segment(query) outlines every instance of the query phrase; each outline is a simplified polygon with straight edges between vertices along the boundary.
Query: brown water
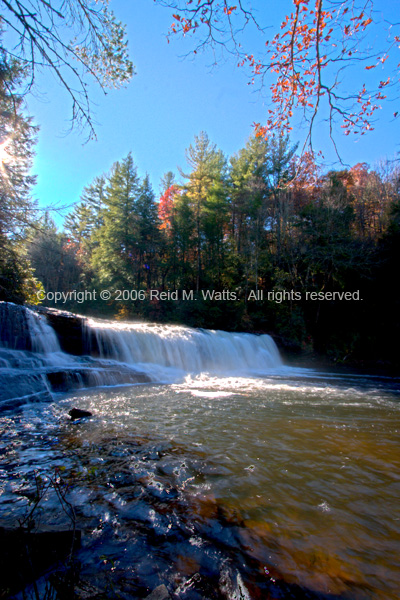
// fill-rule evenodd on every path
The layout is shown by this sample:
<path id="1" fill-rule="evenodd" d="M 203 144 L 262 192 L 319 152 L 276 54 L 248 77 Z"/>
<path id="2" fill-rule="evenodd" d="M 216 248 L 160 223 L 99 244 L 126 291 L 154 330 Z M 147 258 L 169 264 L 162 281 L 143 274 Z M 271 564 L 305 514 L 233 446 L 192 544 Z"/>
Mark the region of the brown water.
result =
<path id="1" fill-rule="evenodd" d="M 92 391 L 60 398 L 53 404 L 27 404 L 18 415 L 0 415 L 2 461 L 0 506 L 4 520 L 10 523 L 26 511 L 34 467 L 51 475 L 55 465 L 65 467 L 63 478 L 69 484 L 68 497 L 75 507 L 78 527 L 84 531 L 84 546 L 79 555 L 83 575 L 127 598 L 142 597 L 158 584 L 165 583 L 175 598 L 299 598 L 398 599 L 400 586 L 400 425 L 399 380 L 318 373 L 301 369 L 282 368 L 265 377 L 187 377 L 179 383 L 167 385 L 142 385 Z M 53 493 L 43 500 L 43 519 L 48 525 L 66 523 Z M 65 416 L 72 405 L 93 411 L 94 418 L 71 424 Z"/>

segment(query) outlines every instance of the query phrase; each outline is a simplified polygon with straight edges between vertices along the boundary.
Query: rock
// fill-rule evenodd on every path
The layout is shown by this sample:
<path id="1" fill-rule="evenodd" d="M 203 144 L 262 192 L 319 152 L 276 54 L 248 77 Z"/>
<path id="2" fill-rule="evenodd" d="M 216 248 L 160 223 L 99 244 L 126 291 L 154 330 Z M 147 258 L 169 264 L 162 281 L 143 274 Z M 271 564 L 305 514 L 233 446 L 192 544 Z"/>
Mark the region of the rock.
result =
<path id="1" fill-rule="evenodd" d="M 146 600 L 171 600 L 171 598 L 167 589 L 165 585 L 163 584 L 154 589 L 145 599 Z"/>
<path id="2" fill-rule="evenodd" d="M 79 581 L 74 587 L 74 600 L 97 600 L 101 599 L 105 597 L 105 595 L 102 590 L 92 585 L 87 582 Z"/>
<path id="3" fill-rule="evenodd" d="M 37 374 L 25 372 L 22 378 L 20 373 L 12 372 L 4 372 L 0 374 L 0 410 L 12 409 L 25 403 L 37 401 L 41 402 L 46 401 L 52 401 L 53 397 L 42 374 Z"/>
<path id="4" fill-rule="evenodd" d="M 68 414 L 70 415 L 72 420 L 74 420 L 82 418 L 87 418 L 93 415 L 90 411 L 82 410 L 83 409 L 72 408 L 69 412 Z"/>
<path id="5" fill-rule="evenodd" d="M 26 312 L 24 306 L 1 301 L 0 304 L 0 345 L 6 348 L 16 350 L 23 350 L 32 351 L 32 346 Z"/>
<path id="6" fill-rule="evenodd" d="M 45 315 L 48 323 L 56 333 L 62 350 L 69 354 L 80 356 L 88 353 L 86 335 L 86 318 L 68 312 L 53 308 L 49 308 L 41 306 L 36 306 L 31 308 L 38 313 Z"/>

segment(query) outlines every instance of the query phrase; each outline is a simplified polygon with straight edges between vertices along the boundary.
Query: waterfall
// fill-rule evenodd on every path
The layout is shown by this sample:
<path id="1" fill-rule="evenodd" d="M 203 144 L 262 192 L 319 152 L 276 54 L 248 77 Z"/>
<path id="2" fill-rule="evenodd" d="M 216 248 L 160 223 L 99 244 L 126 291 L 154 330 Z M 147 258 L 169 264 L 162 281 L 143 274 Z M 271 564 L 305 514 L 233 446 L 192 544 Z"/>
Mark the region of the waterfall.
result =
<path id="1" fill-rule="evenodd" d="M 50 354 L 58 352 L 61 352 L 61 350 L 56 333 L 51 326 L 47 324 L 46 317 L 42 315 L 39 315 L 31 310 L 27 309 L 27 317 L 31 341 L 32 351 L 44 354 Z"/>
<path id="2" fill-rule="evenodd" d="M 278 367 L 282 364 L 276 344 L 269 335 L 256 335 L 244 333 L 230 333 L 221 331 L 194 329 L 182 326 L 102 322 L 88 319 L 89 330 L 94 334 L 101 357 L 132 365 L 144 363 L 176 368 L 191 373 L 231 373 L 257 371 Z"/>
<path id="3" fill-rule="evenodd" d="M 72 389 L 103 386 L 157 382 L 175 382 L 186 374 L 238 375 L 263 373 L 282 364 L 276 345 L 270 336 L 197 329 L 180 326 L 137 323 L 123 323 L 92 320 L 53 310 L 49 315 L 56 330 L 47 322 L 45 314 L 40 314 L 26 307 L 0 301 L 0 407 L 15 406 L 19 403 L 52 399 L 53 392 L 66 392 Z M 62 340 L 63 348 L 68 347 L 72 353 L 79 347 L 85 350 L 86 355 L 73 355 L 61 350 L 56 331 Z"/>
<path id="4" fill-rule="evenodd" d="M 46 317 L 35 312 L 23 306 L 10 303 L 0 302 L 0 347 L 16 350 L 28 350 L 42 354 L 51 354 L 57 352 L 61 352 L 57 336 L 53 329 L 47 324 Z"/>
<path id="5" fill-rule="evenodd" d="M 282 364 L 277 347 L 270 336 L 197 329 L 182 326 L 139 323 L 129 323 L 111 322 L 86 319 L 86 337 L 90 340 L 93 351 L 100 359 L 104 359 L 130 366 L 148 364 L 177 369 L 190 373 L 230 373 L 260 371 L 277 367 Z M 10 303 L 0 302 L 0 347 L 10 350 L 23 350 L 33 352 L 44 364 L 61 367 L 72 363 L 82 365 L 85 361 L 81 358 L 62 353 L 57 336 L 53 328 L 47 323 L 45 315 L 39 314 L 28 308 Z M 31 367 L 33 359 L 29 358 Z"/>

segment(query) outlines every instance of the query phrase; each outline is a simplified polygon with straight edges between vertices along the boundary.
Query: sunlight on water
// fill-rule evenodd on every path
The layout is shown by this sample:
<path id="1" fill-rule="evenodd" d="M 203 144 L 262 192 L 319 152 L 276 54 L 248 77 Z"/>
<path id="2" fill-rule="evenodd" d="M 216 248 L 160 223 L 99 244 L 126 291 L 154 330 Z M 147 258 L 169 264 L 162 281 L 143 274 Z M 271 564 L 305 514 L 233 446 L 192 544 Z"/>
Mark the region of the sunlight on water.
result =
<path id="1" fill-rule="evenodd" d="M 100 321 L 88 319 L 89 330 L 95 334 L 100 354 L 103 358 L 111 358 L 128 364 L 155 365 L 180 369 L 186 372 L 195 373 L 211 372 L 216 373 L 247 372 L 262 369 L 275 368 L 282 364 L 278 349 L 270 336 L 266 335 L 257 336 L 244 333 L 230 333 L 219 331 L 195 329 L 179 326 L 137 323 L 131 324 Z"/>
<path id="2" fill-rule="evenodd" d="M 88 326 L 98 352 L 92 356 L 72 357 L 62 353 L 51 328 L 39 316 L 25 315 L 23 307 L 14 309 L 19 332 L 28 326 L 32 351 L 13 345 L 8 328 L 0 355 L 5 408 L 0 415 L 0 506 L 3 524 L 13 525 L 27 514 L 35 489 L 33 474 L 38 468 L 44 478 L 54 476 L 55 468 L 61 468 L 85 543 L 79 555 L 85 577 L 100 578 L 105 590 L 111 570 L 121 598 L 146 597 L 147 591 L 164 582 L 183 600 L 214 599 L 325 598 L 324 593 L 343 600 L 398 600 L 400 519 L 400 392 L 398 379 L 326 372 L 285 366 L 271 337 L 145 324 L 120 324 L 90 320 Z M 69 527 L 55 491 L 49 490 L 36 517 L 50 527 Z M 62 376 L 77 386 L 110 386 L 61 396 L 49 388 Z M 66 415 L 73 405 L 93 412 L 93 418 L 72 423 Z M 7 410 L 10 402 L 18 401 L 19 410 Z M 15 385 L 18 395 L 6 395 Z"/>
<path id="3" fill-rule="evenodd" d="M 283 367 L 263 378 L 182 375 L 181 383 L 101 390 L 63 398 L 43 412 L 32 404 L 18 419 L 9 416 L 2 420 L 3 431 L 13 445 L 10 456 L 24 473 L 39 459 L 44 467 L 62 461 L 69 468 L 99 473 L 96 486 L 111 480 L 115 483 L 99 496 L 88 479 L 80 482 L 72 496 L 80 512 L 95 523 L 97 515 L 120 535 L 130 523 L 145 523 L 166 541 L 163 547 L 174 567 L 193 576 L 188 563 L 177 557 L 176 529 L 189 528 L 185 555 L 196 556 L 195 565 L 211 558 L 213 544 L 223 544 L 231 559 L 254 566 L 243 574 L 250 597 L 258 597 L 255 590 L 267 585 L 299 585 L 313 593 L 344 594 L 343 598 L 393 599 L 398 598 L 400 515 L 398 499 L 400 488 L 400 413 L 399 394 L 393 394 L 393 381 L 366 379 Z M 132 476 L 152 497 L 165 499 L 178 494 L 171 514 L 160 504 L 149 503 L 125 484 L 119 488 L 132 468 Z M 92 420 L 71 427 L 63 416 L 72 404 L 93 411 Z M 114 460 L 127 461 L 132 454 L 131 444 L 145 436 L 147 450 L 119 471 Z M 6 510 L 22 482 L 11 478 L 1 491 L 1 504 Z M 106 542 L 112 550 L 117 542 L 113 536 Z M 34 438 L 37 447 L 33 454 L 28 440 Z M 101 535 L 93 524 L 93 537 Z"/>

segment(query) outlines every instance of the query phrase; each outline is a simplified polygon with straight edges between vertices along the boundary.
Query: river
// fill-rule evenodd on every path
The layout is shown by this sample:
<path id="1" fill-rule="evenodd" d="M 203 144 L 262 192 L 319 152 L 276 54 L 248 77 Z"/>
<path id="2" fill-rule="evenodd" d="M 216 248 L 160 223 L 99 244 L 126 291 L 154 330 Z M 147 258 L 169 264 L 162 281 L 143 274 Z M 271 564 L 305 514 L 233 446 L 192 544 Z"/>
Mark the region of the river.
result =
<path id="1" fill-rule="evenodd" d="M 174 598 L 287 598 L 398 599 L 400 564 L 400 407 L 399 379 L 327 372 L 284 366 L 275 358 L 262 369 L 259 363 L 234 369 L 230 363 L 223 374 L 220 362 L 212 372 L 189 372 L 170 364 L 146 363 L 152 383 L 99 388 L 53 395 L 53 400 L 30 402 L 0 413 L 1 457 L 0 507 L 3 521 L 10 525 L 27 513 L 35 484 L 33 472 L 62 481 L 83 535 L 83 548 L 78 552 L 83 577 L 126 598 L 144 597 L 154 587 L 164 582 Z M 68 516 L 62 511 L 56 493 L 50 488 L 36 513 L 36 525 L 68 526 Z M 92 418 L 72 422 L 66 414 L 74 406 L 92 411 Z M 194 364 L 187 348 L 180 352 L 181 360 Z M 239 338 L 241 344 L 253 343 L 253 337 Z"/>

